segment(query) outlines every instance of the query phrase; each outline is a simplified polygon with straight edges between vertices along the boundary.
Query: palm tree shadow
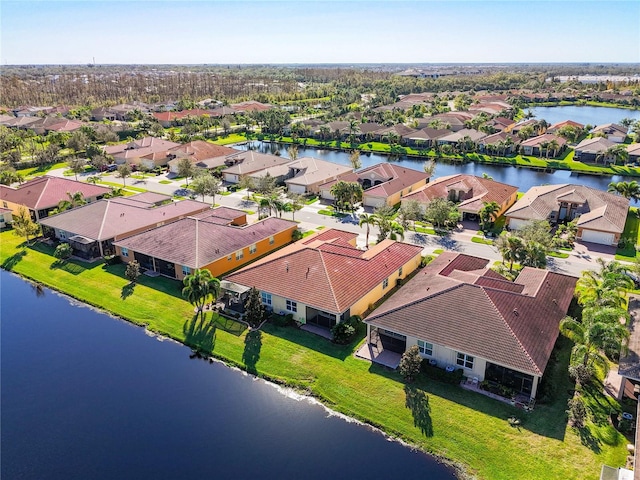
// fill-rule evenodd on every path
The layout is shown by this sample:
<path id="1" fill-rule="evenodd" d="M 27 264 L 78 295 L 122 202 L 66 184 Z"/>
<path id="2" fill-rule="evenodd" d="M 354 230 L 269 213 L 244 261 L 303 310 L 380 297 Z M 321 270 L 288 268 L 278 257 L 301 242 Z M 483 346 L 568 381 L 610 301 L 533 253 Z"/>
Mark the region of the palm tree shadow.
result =
<path id="1" fill-rule="evenodd" d="M 209 353 L 213 351 L 215 345 L 216 327 L 214 322 L 212 319 L 206 320 L 204 316 L 197 313 L 189 320 L 185 321 L 183 328 L 183 332 L 185 336 L 185 343 L 190 346 L 194 347 L 198 351 L 208 352 Z"/>
<path id="2" fill-rule="evenodd" d="M 125 301 L 128 297 L 132 295 L 134 291 L 135 285 L 134 283 L 128 283 L 128 284 L 123 287 L 122 286 L 121 295 L 121 299 Z"/>
<path id="3" fill-rule="evenodd" d="M 601 451 L 601 445 L 602 441 L 593 434 L 588 425 L 582 428 L 576 429 L 579 437 L 582 444 L 593 451 L 594 453 L 599 454 Z"/>
<path id="4" fill-rule="evenodd" d="M 429 399 L 425 392 L 411 385 L 405 385 L 404 390 L 406 395 L 405 406 L 410 409 L 414 420 L 414 425 L 421 430 L 426 437 L 431 437 L 434 435 L 432 421 L 430 414 L 430 410 Z"/>
<path id="5" fill-rule="evenodd" d="M 260 330 L 254 330 L 247 333 L 245 340 L 245 346 L 242 358 L 248 372 L 253 374 L 257 374 L 256 365 L 260 357 L 262 342 L 261 338 L 262 334 Z"/>
<path id="6" fill-rule="evenodd" d="M 23 249 L 7 258 L 1 265 L 4 270 L 10 271 L 19 263 L 26 254 L 26 250 Z"/>

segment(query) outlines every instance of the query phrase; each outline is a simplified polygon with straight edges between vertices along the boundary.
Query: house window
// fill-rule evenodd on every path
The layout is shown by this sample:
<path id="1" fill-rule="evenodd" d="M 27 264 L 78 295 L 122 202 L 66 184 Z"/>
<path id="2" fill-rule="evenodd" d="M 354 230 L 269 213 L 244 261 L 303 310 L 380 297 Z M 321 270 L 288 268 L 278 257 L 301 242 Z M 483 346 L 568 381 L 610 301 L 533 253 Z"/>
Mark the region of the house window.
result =
<path id="1" fill-rule="evenodd" d="M 297 311 L 297 302 L 290 300 L 286 300 L 286 310 L 296 313 Z"/>
<path id="2" fill-rule="evenodd" d="M 62 230 L 60 230 L 59 233 L 59 239 L 62 240 L 66 240 L 67 238 L 67 232 Z"/>
<path id="3" fill-rule="evenodd" d="M 232 260 L 232 255 L 228 255 L 227 260 L 230 261 Z"/>
<path id="4" fill-rule="evenodd" d="M 121 247 L 121 254 L 123 257 L 127 257 L 129 256 L 128 249 L 123 247 L 122 249 Z"/>
<path id="5" fill-rule="evenodd" d="M 182 274 L 186 276 L 191 274 L 191 270 L 190 268 L 186 266 L 182 266 Z"/>
<path id="6" fill-rule="evenodd" d="M 472 369 L 473 367 L 474 361 L 474 357 L 469 355 L 458 352 L 457 355 L 457 359 L 456 361 L 457 365 L 461 366 L 465 368 Z"/>
<path id="7" fill-rule="evenodd" d="M 244 254 L 243 255 L 243 250 L 240 250 L 235 253 L 236 260 L 239 260 L 243 258 Z"/>
<path id="8" fill-rule="evenodd" d="M 269 239 L 269 244 L 272 245 L 273 245 L 275 241 L 274 236 L 270 236 Z"/>
<path id="9" fill-rule="evenodd" d="M 5 201 L 3 201 L 3 206 L 4 208 L 8 208 L 7 202 Z"/>
<path id="10" fill-rule="evenodd" d="M 272 304 L 272 296 L 270 293 L 262 292 L 261 293 L 262 301 L 263 305 L 271 306 Z"/>
<path id="11" fill-rule="evenodd" d="M 398 276 L 402 276 L 403 272 L 403 267 L 401 266 L 398 271 Z"/>
<path id="12" fill-rule="evenodd" d="M 432 356 L 433 354 L 433 345 L 430 343 L 420 340 L 417 341 L 420 353 L 425 355 Z"/>
<path id="13" fill-rule="evenodd" d="M 257 249 L 256 244 L 252 244 L 249 248 L 249 253 L 252 254 L 256 253 Z"/>
<path id="14" fill-rule="evenodd" d="M 382 288 L 385 289 L 387 288 L 389 283 L 388 278 L 385 278 L 382 285 Z"/>

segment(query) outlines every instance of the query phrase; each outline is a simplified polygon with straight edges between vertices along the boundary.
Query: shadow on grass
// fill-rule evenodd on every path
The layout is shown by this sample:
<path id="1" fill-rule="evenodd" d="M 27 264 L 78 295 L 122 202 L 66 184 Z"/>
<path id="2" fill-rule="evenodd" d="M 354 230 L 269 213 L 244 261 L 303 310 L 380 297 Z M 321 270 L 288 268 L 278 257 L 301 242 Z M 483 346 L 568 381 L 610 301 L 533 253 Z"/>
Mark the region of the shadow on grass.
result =
<path id="1" fill-rule="evenodd" d="M 267 333 L 297 344 L 307 348 L 337 359 L 343 360 L 353 353 L 356 345 L 365 337 L 363 331 L 359 331 L 351 343 L 344 345 L 336 344 L 325 338 L 315 334 L 301 330 L 299 328 L 288 326 L 278 326 L 268 322 L 261 328 Z"/>
<path id="2" fill-rule="evenodd" d="M 414 426 L 420 429 L 423 434 L 427 437 L 431 437 L 434 435 L 432 422 L 430 414 L 431 409 L 430 408 L 428 395 L 423 391 L 411 385 L 405 385 L 404 389 L 406 398 L 405 401 L 405 406 L 410 409 L 414 420 Z"/>
<path id="3" fill-rule="evenodd" d="M 205 352 L 209 353 L 213 351 L 215 345 L 216 327 L 213 319 L 206 320 L 206 317 L 202 317 L 198 314 L 196 314 L 189 320 L 185 321 L 183 328 L 183 332 L 185 336 L 185 344 L 192 347 L 198 352 Z"/>
<path id="4" fill-rule="evenodd" d="M 260 357 L 260 353 L 262 345 L 262 332 L 259 330 L 253 330 L 246 335 L 245 340 L 245 345 L 242 357 L 242 359 L 249 373 L 257 374 L 256 365 Z"/>
<path id="5" fill-rule="evenodd" d="M 151 277 L 144 275 L 140 275 L 136 283 L 145 286 L 176 298 L 184 299 L 181 294 L 183 285 L 180 281 L 161 276 L 155 277 Z M 120 264 L 110 265 L 101 263 L 103 270 L 109 273 L 117 276 L 123 279 L 127 279 L 125 274 L 126 264 Z"/>
<path id="6" fill-rule="evenodd" d="M 212 317 L 212 321 L 216 328 L 219 328 L 226 332 L 238 337 L 244 333 L 247 328 L 245 324 L 214 313 Z"/>
<path id="7" fill-rule="evenodd" d="M 602 441 L 594 435 L 589 426 L 584 427 L 576 430 L 582 444 L 598 455 L 601 451 L 601 447 Z"/>
<path id="8" fill-rule="evenodd" d="M 11 271 L 22 259 L 27 253 L 27 250 L 22 249 L 9 257 L 1 264 L 2 268 L 8 271 Z"/>
<path id="9" fill-rule="evenodd" d="M 73 260 L 56 260 L 48 267 L 52 270 L 60 270 L 64 271 L 73 275 L 79 275 L 87 269 L 81 264 L 84 262 L 80 262 Z"/>
<path id="10" fill-rule="evenodd" d="M 122 287 L 121 294 L 121 300 L 125 300 L 134 293 L 135 283 L 130 283 Z"/>

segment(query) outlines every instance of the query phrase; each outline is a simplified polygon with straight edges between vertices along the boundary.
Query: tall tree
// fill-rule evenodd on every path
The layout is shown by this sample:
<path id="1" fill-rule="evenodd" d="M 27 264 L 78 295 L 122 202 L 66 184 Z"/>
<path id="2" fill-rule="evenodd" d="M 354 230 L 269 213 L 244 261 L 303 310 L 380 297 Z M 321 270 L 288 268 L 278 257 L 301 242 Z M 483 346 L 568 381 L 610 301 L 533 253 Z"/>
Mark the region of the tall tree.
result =
<path id="1" fill-rule="evenodd" d="M 207 173 L 206 175 L 197 176 L 193 181 L 191 185 L 191 189 L 197 194 L 202 195 L 202 201 L 205 202 L 205 195 L 208 195 L 212 197 L 212 206 L 215 206 L 215 197 L 220 191 L 222 185 L 222 181 L 218 178 L 212 176 Z"/>
<path id="2" fill-rule="evenodd" d="M 457 224 L 460 218 L 460 213 L 457 206 L 452 202 L 443 198 L 435 198 L 426 205 L 424 215 L 424 219 L 434 225 L 434 227 L 448 229 L 454 228 Z"/>
<path id="3" fill-rule="evenodd" d="M 117 167 L 117 172 L 119 177 L 122 178 L 123 182 L 123 187 L 126 187 L 126 178 L 132 175 L 132 170 L 129 164 L 127 163 L 123 163 Z"/>
<path id="4" fill-rule="evenodd" d="M 371 226 L 376 224 L 376 218 L 375 216 L 364 213 L 359 216 L 359 225 L 361 228 L 364 224 L 366 227 L 366 248 L 369 249 L 369 240 L 370 230 Z"/>
<path id="5" fill-rule="evenodd" d="M 485 230 L 489 228 L 494 223 L 497 218 L 497 215 L 501 208 L 497 202 L 493 201 L 491 202 L 483 202 L 483 205 L 479 211 L 479 215 L 482 229 Z"/>
<path id="6" fill-rule="evenodd" d="M 14 234 L 18 236 L 23 236 L 26 238 L 26 242 L 29 243 L 30 237 L 38 235 L 40 231 L 40 226 L 32 220 L 31 216 L 26 207 L 20 206 L 17 212 L 13 216 L 13 224 Z"/>
<path id="7" fill-rule="evenodd" d="M 183 158 L 178 161 L 177 168 L 177 173 L 179 177 L 185 177 L 187 188 L 188 186 L 189 178 L 193 176 L 195 169 L 193 164 L 189 158 Z"/>
<path id="8" fill-rule="evenodd" d="M 358 170 L 362 167 L 362 163 L 360 159 L 360 152 L 357 150 L 353 150 L 350 155 L 349 159 L 352 167 L 354 170 Z"/>
<path id="9" fill-rule="evenodd" d="M 70 158 L 67 162 L 67 167 L 73 172 L 75 176 L 75 180 L 78 181 L 78 174 L 85 172 L 86 161 L 83 159 L 74 156 Z"/>
<path id="10" fill-rule="evenodd" d="M 524 255 L 524 250 L 525 246 L 522 239 L 512 234 L 508 234 L 499 236 L 496 241 L 495 244 L 503 259 L 503 264 L 509 261 L 509 270 L 513 272 L 513 264 L 516 262 L 520 262 Z"/>
<path id="11" fill-rule="evenodd" d="M 608 187 L 608 191 L 622 196 L 626 198 L 631 200 L 636 201 L 640 200 L 640 185 L 637 181 L 633 180 L 634 181 L 625 181 L 615 182 L 609 183 Z"/>
<path id="12" fill-rule="evenodd" d="M 182 291 L 182 296 L 189 302 L 197 307 L 198 311 L 201 315 L 201 319 L 204 320 L 204 314 L 203 307 L 209 298 L 217 299 L 220 291 L 220 281 L 212 276 L 210 271 L 205 269 L 197 269 L 192 273 L 184 277 L 183 282 L 184 287 Z"/>
<path id="13" fill-rule="evenodd" d="M 251 287 L 248 293 L 248 297 L 245 303 L 245 319 L 253 329 L 260 326 L 265 316 L 265 308 L 261 300 L 261 292 L 255 287 Z"/>

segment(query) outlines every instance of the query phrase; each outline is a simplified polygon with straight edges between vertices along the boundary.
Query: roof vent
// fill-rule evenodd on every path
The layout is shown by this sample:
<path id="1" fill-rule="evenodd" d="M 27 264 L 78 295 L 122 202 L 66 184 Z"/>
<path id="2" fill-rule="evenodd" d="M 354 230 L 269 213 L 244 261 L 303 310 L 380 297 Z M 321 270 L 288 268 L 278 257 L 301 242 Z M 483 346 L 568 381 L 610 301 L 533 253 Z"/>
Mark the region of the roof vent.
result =
<path id="1" fill-rule="evenodd" d="M 290 264 L 286 263 L 286 272 L 290 271 L 289 270 L 289 265 Z"/>
<path id="2" fill-rule="evenodd" d="M 513 310 L 513 314 L 516 316 L 520 315 L 519 314 L 518 310 L 515 308 Z"/>

